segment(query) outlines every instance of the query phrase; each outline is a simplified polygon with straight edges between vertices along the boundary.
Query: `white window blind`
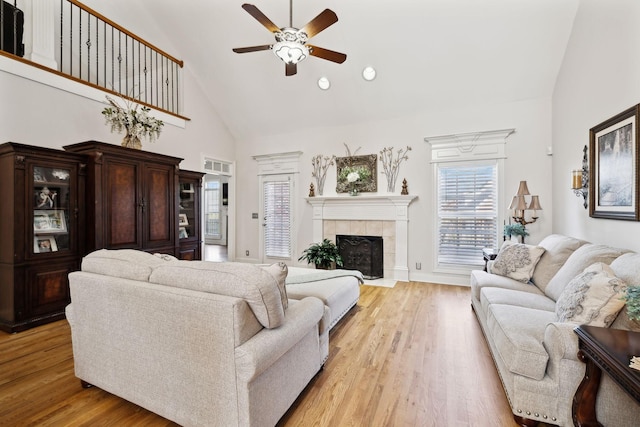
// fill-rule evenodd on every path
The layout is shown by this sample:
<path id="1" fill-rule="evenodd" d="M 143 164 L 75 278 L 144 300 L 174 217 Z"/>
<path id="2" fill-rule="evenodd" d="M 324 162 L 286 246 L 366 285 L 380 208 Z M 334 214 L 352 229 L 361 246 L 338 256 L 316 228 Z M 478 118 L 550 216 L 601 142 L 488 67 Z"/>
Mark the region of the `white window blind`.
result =
<path id="1" fill-rule="evenodd" d="M 479 265 L 483 263 L 482 248 L 489 247 L 497 247 L 497 227 L 498 219 L 497 196 L 498 191 L 497 174 L 497 165 L 494 161 L 490 164 L 483 162 L 477 164 L 470 163 L 460 164 L 437 164 L 438 242 L 438 264 L 471 265 Z"/>
<path id="2" fill-rule="evenodd" d="M 291 184 L 290 179 L 279 181 L 265 181 L 263 185 L 264 197 L 264 213 L 265 217 L 264 236 L 264 248 L 266 257 L 285 258 L 291 258 Z"/>

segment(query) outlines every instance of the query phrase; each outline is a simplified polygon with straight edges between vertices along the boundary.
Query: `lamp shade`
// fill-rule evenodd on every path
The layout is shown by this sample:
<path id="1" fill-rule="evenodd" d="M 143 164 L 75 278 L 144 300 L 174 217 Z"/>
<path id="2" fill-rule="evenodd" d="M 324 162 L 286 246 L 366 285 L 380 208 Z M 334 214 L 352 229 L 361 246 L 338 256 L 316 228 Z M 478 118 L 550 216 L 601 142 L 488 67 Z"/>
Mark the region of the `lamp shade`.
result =
<path id="1" fill-rule="evenodd" d="M 511 203 L 509 207 L 509 209 L 522 210 L 528 209 L 527 208 L 526 202 L 524 196 L 514 196 Z"/>
<path id="2" fill-rule="evenodd" d="M 542 210 L 542 208 L 539 202 L 539 196 L 537 195 L 533 195 L 528 209 L 531 210 Z"/>
<path id="3" fill-rule="evenodd" d="M 525 181 L 520 181 L 518 190 L 516 194 L 518 196 L 530 195 L 530 193 L 528 189 L 527 182 Z"/>

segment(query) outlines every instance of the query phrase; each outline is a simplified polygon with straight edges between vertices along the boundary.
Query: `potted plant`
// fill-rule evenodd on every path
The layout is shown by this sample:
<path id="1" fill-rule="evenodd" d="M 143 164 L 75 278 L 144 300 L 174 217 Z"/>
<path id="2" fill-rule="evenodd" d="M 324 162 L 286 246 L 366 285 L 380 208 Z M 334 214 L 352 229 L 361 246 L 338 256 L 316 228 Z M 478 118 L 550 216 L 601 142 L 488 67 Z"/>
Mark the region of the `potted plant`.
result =
<path id="1" fill-rule="evenodd" d="M 528 231 L 526 230 L 525 226 L 519 223 L 514 223 L 512 224 L 506 224 L 504 227 L 504 236 L 510 238 L 513 236 L 520 237 L 520 241 L 524 244 L 524 237 L 529 235 Z"/>
<path id="2" fill-rule="evenodd" d="M 323 239 L 321 243 L 312 244 L 310 247 L 303 251 L 303 255 L 297 260 L 299 261 L 306 260 L 309 264 L 313 263 L 319 269 L 330 269 L 333 264 L 339 266 L 343 266 L 343 261 L 339 253 L 338 248 L 334 243 L 327 239 Z"/>

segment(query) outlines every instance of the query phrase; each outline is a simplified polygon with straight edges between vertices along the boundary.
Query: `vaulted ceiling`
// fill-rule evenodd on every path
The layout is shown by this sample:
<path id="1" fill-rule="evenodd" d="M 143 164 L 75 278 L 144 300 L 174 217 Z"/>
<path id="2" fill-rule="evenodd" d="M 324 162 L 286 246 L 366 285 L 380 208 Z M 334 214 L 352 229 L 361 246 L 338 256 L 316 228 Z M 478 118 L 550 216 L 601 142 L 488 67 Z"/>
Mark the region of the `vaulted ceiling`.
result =
<path id="1" fill-rule="evenodd" d="M 285 77 L 284 65 L 270 50 L 236 55 L 231 48 L 274 43 L 273 35 L 241 8 L 243 0 L 95 0 L 85 0 L 86 4 L 184 61 L 209 100 L 237 140 L 304 129 L 389 119 L 419 112 L 503 103 L 532 98 L 551 97 L 556 77 L 562 61 L 579 0 L 293 0 L 293 26 L 300 28 L 327 7 L 335 12 L 340 20 L 313 38 L 311 44 L 347 54 L 347 60 L 341 65 L 313 57 L 299 63 L 297 76 Z M 278 26 L 289 26 L 289 0 L 244 0 L 255 5 Z M 373 82 L 362 80 L 362 69 L 370 64 L 379 72 Z M 330 80 L 331 88 L 324 92 L 317 87 L 317 80 L 324 76 Z"/>

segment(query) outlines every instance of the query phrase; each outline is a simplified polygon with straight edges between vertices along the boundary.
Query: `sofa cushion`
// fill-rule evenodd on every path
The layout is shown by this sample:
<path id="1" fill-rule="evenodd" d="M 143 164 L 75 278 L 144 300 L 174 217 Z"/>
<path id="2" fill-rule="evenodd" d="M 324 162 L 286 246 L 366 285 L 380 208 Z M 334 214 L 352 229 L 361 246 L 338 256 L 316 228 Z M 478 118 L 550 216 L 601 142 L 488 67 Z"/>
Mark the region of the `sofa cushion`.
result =
<path id="1" fill-rule="evenodd" d="M 545 249 L 532 275 L 532 282 L 543 291 L 544 291 L 551 279 L 562 266 L 571 254 L 581 246 L 588 242 L 574 238 L 557 234 L 553 234 L 544 238 L 538 245 Z"/>
<path id="2" fill-rule="evenodd" d="M 168 262 L 155 268 L 149 277 L 149 282 L 165 285 L 230 296 L 245 299 L 259 322 L 266 328 L 274 328 L 280 326 L 284 321 L 285 315 L 280 292 L 275 280 L 268 272 L 256 265 L 232 262 L 182 261 Z"/>
<path id="3" fill-rule="evenodd" d="M 565 288 L 558 300 L 556 306 L 556 311 L 559 321 L 580 324 L 585 324 L 602 327 L 609 327 L 625 304 L 622 297 L 626 288 L 625 282 L 616 277 L 611 267 L 603 263 L 595 263 L 585 269 L 583 273 L 575 277 Z"/>
<path id="4" fill-rule="evenodd" d="M 611 262 L 624 253 L 628 251 L 604 245 L 588 243 L 580 247 L 573 252 L 564 264 L 550 281 L 545 289 L 544 293 L 555 301 L 557 301 L 567 284 L 575 277 L 583 272 L 585 268 L 595 263 L 600 262 L 607 264 L 611 264 Z"/>
<path id="5" fill-rule="evenodd" d="M 539 294 L 508 289 L 487 287 L 482 289 L 481 294 L 481 306 L 484 312 L 487 313 L 489 304 L 503 304 L 515 306 L 555 312 L 555 302 L 543 294 Z"/>
<path id="6" fill-rule="evenodd" d="M 492 287 L 515 290 L 537 294 L 542 294 L 542 291 L 536 287 L 530 284 L 521 282 L 513 279 L 479 270 L 472 270 L 470 279 L 472 298 L 480 302 L 481 295 L 481 291 L 483 288 Z"/>
<path id="7" fill-rule="evenodd" d="M 493 304 L 489 306 L 487 317 L 487 327 L 500 357 L 510 372 L 540 381 L 544 377 L 548 360 L 548 355 L 542 343 L 544 336 L 546 325 L 557 320 L 554 312 L 500 304 Z"/>
<path id="8" fill-rule="evenodd" d="M 154 267 L 168 264 L 162 258 L 146 252 L 130 249 L 112 250 L 104 249 L 100 249 L 85 256 L 82 261 L 81 270 L 87 272 L 109 276 L 142 281 L 148 281 L 149 277 L 152 272 Z"/>
<path id="9" fill-rule="evenodd" d="M 491 268 L 491 273 L 512 278 L 525 283 L 529 281 L 538 262 L 544 251 L 542 247 L 516 243 L 509 241 L 505 241 L 502 246 Z"/>
<path id="10" fill-rule="evenodd" d="M 285 283 L 288 273 L 288 269 L 287 265 L 283 262 L 278 262 L 262 268 L 270 274 L 275 280 L 279 290 L 282 302 L 283 307 L 284 309 L 288 308 L 288 298 Z"/>

